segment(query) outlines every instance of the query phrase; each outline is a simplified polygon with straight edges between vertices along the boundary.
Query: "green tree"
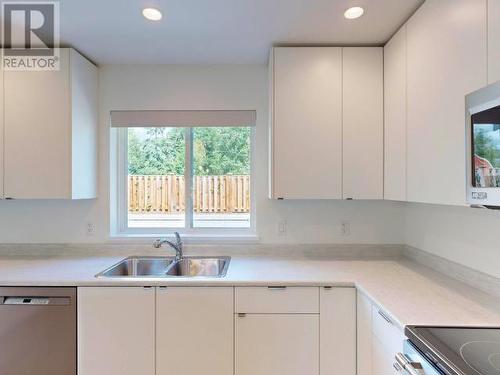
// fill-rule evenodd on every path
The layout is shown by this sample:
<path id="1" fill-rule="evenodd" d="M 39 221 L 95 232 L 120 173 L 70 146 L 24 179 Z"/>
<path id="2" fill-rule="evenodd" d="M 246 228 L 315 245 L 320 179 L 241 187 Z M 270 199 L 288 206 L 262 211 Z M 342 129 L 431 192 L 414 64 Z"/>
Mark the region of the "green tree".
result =
<path id="1" fill-rule="evenodd" d="M 236 127 L 214 128 L 207 127 L 205 128 L 195 128 L 193 132 L 194 154 L 194 173 L 198 175 L 226 175 L 249 174 L 250 166 L 250 128 L 246 127 Z"/>
<path id="2" fill-rule="evenodd" d="M 246 127 L 203 128 L 193 128 L 193 166 L 195 175 L 204 175 L 248 174 L 250 167 L 250 128 Z M 147 128 L 143 133 L 131 128 L 128 135 L 128 150 L 129 174 L 136 175 L 154 175 L 175 174 L 180 175 L 184 173 L 185 148 L 183 128 Z"/>
<path id="3" fill-rule="evenodd" d="M 474 153 L 479 156 L 487 160 L 496 168 L 500 167 L 500 150 L 497 149 L 495 142 L 491 138 L 486 131 L 476 131 L 474 134 Z"/>
<path id="4" fill-rule="evenodd" d="M 173 128 L 169 129 L 163 128 L 147 128 L 141 138 L 134 129 L 129 129 L 128 155 L 129 165 L 129 174 L 138 175 L 158 175 L 175 174 L 180 175 L 184 173 L 184 132 L 182 128 Z"/>

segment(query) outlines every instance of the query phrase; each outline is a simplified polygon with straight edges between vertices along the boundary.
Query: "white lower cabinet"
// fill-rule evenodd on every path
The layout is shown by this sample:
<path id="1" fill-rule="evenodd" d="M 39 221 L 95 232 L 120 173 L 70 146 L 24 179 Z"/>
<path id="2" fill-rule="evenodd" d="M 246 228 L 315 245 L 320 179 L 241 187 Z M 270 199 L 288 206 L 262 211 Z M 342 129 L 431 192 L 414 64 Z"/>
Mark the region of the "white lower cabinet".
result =
<path id="1" fill-rule="evenodd" d="M 271 286 L 269 287 L 235 287 L 235 375 L 319 375 L 319 334 L 320 326 L 319 305 L 319 287 L 293 287 Z"/>
<path id="2" fill-rule="evenodd" d="M 155 375 L 155 289 L 139 287 L 79 287 L 78 292 L 78 375 Z"/>
<path id="3" fill-rule="evenodd" d="M 356 293 L 354 288 L 306 287 L 244 287 L 235 289 L 235 375 L 319 375 L 356 375 Z"/>
<path id="4" fill-rule="evenodd" d="M 156 375 L 193 375 L 197 374 L 212 375 L 232 375 L 233 371 L 233 287 L 161 287 L 157 289 L 156 300 Z"/>
<path id="5" fill-rule="evenodd" d="M 78 287 L 78 375 L 191 375 L 195 374 L 220 375 L 356 375 L 356 357 L 358 357 L 358 375 L 386 375 L 392 367 L 391 359 L 400 342 L 400 334 L 398 328 L 381 319 L 369 300 L 358 297 L 358 313 L 356 313 L 356 290 L 349 287 L 275 287 Z"/>
<path id="6" fill-rule="evenodd" d="M 370 300 L 366 296 L 361 293 L 357 292 L 357 371 L 357 375 L 371 375 L 372 373 L 372 305 Z"/>
<path id="7" fill-rule="evenodd" d="M 240 314 L 236 316 L 235 329 L 235 375 L 310 375 L 319 374 L 319 314 Z"/>
<path id="8" fill-rule="evenodd" d="M 161 375 L 165 374 L 188 375 L 202 373 L 206 375 L 233 375 L 233 287 L 180 287 L 158 288 L 128 287 L 78 287 L 78 375 Z"/>
<path id="9" fill-rule="evenodd" d="M 356 292 L 355 288 L 348 287 L 344 288 L 336 288 L 325 287 L 320 289 L 320 375 L 356 375 Z"/>
<path id="10" fill-rule="evenodd" d="M 394 359 L 394 353 L 388 352 L 384 345 L 377 337 L 373 337 L 371 345 L 372 355 L 372 368 L 371 375 L 383 375 L 398 374 L 398 371 L 393 367 Z"/>
<path id="11" fill-rule="evenodd" d="M 393 366 L 396 353 L 401 352 L 403 348 L 404 334 L 385 312 L 379 306 L 375 305 L 364 295 L 358 292 L 357 295 L 357 365 L 358 369 L 357 375 L 385 375 L 398 373 Z"/>

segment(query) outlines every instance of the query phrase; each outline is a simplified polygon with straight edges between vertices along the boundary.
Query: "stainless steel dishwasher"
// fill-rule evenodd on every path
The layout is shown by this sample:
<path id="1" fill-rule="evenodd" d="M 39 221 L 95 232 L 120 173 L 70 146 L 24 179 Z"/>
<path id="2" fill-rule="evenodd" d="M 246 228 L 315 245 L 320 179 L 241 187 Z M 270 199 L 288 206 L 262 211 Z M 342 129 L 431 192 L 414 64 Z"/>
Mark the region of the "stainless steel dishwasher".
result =
<path id="1" fill-rule="evenodd" d="M 76 375 L 76 288 L 42 287 L 0 287 L 0 375 Z"/>

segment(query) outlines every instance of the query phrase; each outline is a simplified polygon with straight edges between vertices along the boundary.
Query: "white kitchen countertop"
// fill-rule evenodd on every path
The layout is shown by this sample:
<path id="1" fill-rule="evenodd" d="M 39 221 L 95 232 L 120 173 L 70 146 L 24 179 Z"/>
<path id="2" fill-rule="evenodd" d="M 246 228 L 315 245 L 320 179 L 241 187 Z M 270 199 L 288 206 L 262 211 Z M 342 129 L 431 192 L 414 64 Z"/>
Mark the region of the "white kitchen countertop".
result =
<path id="1" fill-rule="evenodd" d="M 133 278 L 123 279 L 97 278 L 93 276 L 124 258 L 124 256 L 0 256 L 0 285 L 5 286 L 153 286 L 157 285 L 178 286 L 213 286 L 232 285 L 237 286 L 266 285 L 355 286 L 381 307 L 402 327 L 406 325 L 473 325 L 500 326 L 500 302 L 497 298 L 403 258 L 394 260 L 327 259 L 287 258 L 233 256 L 226 277 L 222 278 Z"/>

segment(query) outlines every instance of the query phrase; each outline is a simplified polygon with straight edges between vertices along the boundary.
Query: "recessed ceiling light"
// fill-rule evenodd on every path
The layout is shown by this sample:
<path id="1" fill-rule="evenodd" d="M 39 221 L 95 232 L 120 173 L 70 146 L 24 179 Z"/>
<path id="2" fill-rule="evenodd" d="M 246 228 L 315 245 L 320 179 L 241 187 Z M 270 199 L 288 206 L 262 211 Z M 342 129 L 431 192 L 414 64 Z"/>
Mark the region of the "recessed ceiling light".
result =
<path id="1" fill-rule="evenodd" d="M 147 19 L 153 21 L 157 21 L 161 20 L 162 16 L 162 15 L 161 11 L 155 8 L 144 8 L 142 12 L 143 16 Z"/>
<path id="2" fill-rule="evenodd" d="M 364 9 L 361 7 L 351 7 L 345 11 L 344 16 L 347 19 L 355 19 L 361 17 L 364 13 Z"/>

